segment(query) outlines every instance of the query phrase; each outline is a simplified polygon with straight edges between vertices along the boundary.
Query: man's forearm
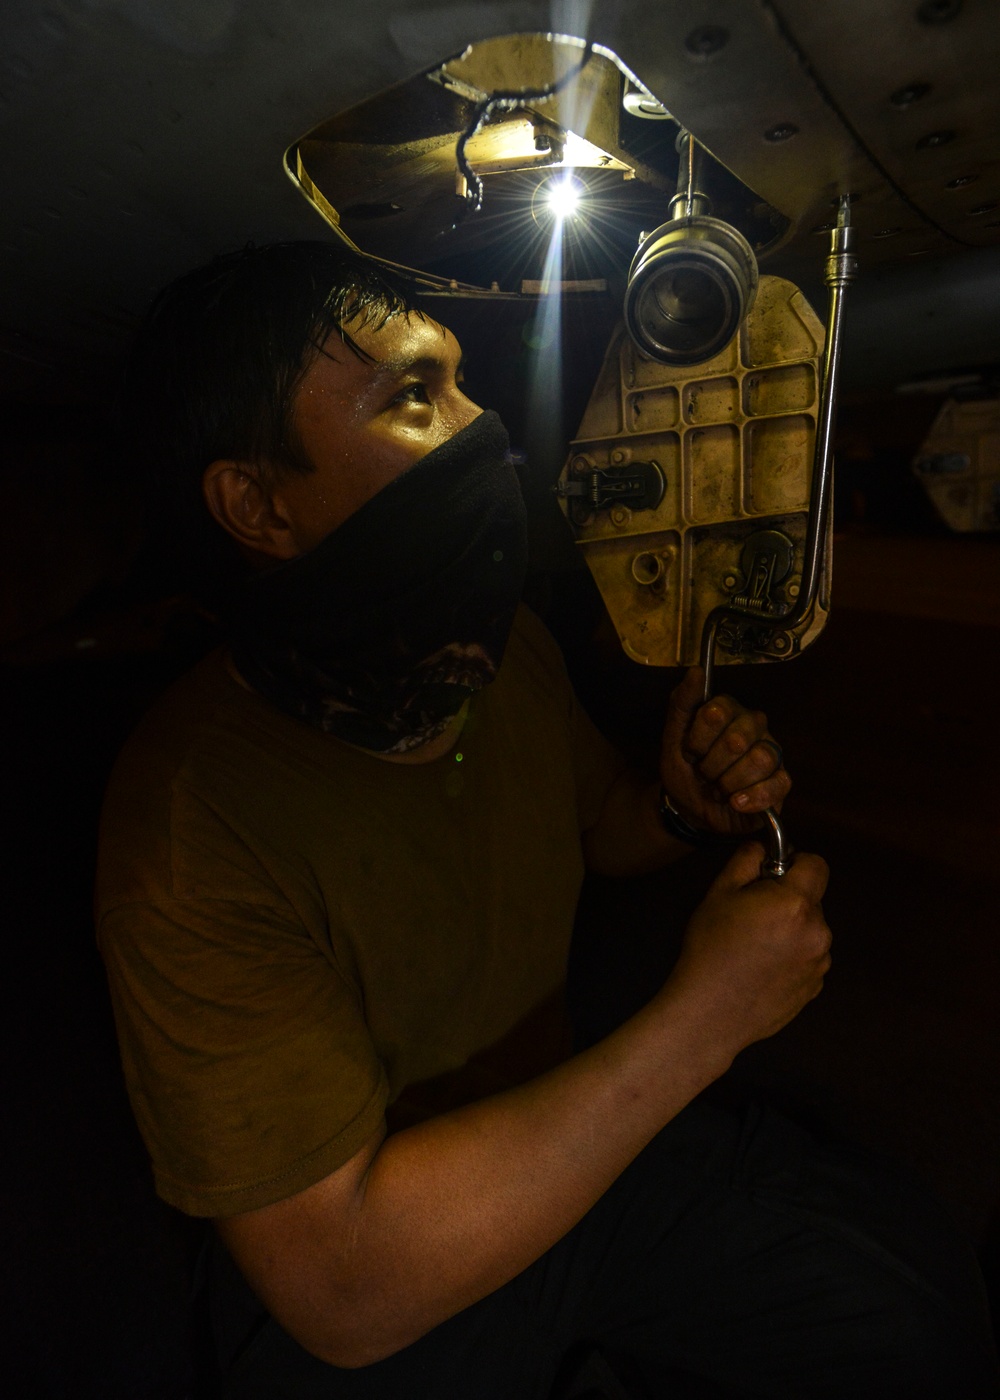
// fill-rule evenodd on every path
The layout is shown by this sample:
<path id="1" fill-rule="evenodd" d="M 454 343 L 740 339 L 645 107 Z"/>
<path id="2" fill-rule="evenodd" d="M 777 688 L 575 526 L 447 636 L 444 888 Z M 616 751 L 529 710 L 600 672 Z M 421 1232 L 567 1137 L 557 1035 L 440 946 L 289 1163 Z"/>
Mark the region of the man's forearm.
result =
<path id="1" fill-rule="evenodd" d="M 219 1223 L 223 1237 L 263 1302 L 300 1343 L 336 1366 L 362 1366 L 391 1354 L 513 1278 L 568 1232 L 658 1131 L 726 1068 L 743 1047 L 785 1026 L 820 989 L 829 963 L 829 933 L 820 907 L 827 867 L 816 857 L 800 855 L 782 882 L 759 880 L 761 847 L 750 844 L 736 851 L 689 922 L 680 958 L 668 982 L 646 1007 L 598 1045 L 524 1086 L 381 1140 L 376 1137 L 348 1163 L 314 1186 L 270 1207 Z"/>
<path id="2" fill-rule="evenodd" d="M 557 1242 L 586 1212 L 647 1143 L 680 1110 L 728 1067 L 729 1059 L 705 1030 L 711 1014 L 678 996 L 675 1006 L 644 1010 L 604 1041 L 529 1084 L 385 1138 L 356 1180 L 349 1209 L 325 1210 L 325 1182 L 301 1194 L 298 1210 L 276 1207 L 274 1248 L 248 1265 L 237 1223 L 223 1221 L 222 1234 L 265 1303 L 302 1344 L 336 1366 L 364 1366 L 395 1352 L 510 1280 Z"/>

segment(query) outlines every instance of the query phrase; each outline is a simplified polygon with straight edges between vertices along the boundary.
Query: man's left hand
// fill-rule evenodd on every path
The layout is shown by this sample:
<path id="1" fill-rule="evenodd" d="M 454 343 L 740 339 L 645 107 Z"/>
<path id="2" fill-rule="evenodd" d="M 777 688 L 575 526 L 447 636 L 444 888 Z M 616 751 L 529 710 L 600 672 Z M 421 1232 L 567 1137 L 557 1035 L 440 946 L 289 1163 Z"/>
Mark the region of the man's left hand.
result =
<path id="1" fill-rule="evenodd" d="M 672 804 L 692 826 L 721 834 L 742 835 L 760 827 L 759 813 L 769 807 L 779 811 L 792 783 L 783 763 L 782 749 L 769 733 L 765 714 L 747 709 L 730 696 L 716 696 L 702 704 L 704 676 L 700 667 L 692 667 L 670 697 L 661 750 L 660 778 Z"/>

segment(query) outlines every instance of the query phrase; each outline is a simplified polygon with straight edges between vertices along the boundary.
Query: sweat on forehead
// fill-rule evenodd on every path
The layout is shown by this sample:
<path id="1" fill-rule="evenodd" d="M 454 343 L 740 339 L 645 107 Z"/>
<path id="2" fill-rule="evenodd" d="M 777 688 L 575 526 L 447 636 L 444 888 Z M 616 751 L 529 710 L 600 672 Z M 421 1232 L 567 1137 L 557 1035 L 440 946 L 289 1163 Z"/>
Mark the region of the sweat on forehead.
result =
<path id="1" fill-rule="evenodd" d="M 402 308 L 369 309 L 351 314 L 338 324 L 318 333 L 311 346 L 314 350 L 337 362 L 343 362 L 345 349 L 362 360 L 392 368 L 403 361 L 386 356 L 381 350 L 381 334 L 392 322 L 402 319 L 409 328 L 415 322 L 436 332 L 443 345 L 448 335 L 447 329 L 417 307 Z"/>

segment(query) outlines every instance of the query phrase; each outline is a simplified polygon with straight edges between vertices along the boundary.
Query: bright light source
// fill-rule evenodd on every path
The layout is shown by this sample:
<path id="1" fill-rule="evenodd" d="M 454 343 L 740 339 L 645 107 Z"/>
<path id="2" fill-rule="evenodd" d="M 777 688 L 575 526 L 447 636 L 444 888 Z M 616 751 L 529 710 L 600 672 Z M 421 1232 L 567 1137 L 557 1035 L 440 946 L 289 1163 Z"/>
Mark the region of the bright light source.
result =
<path id="1" fill-rule="evenodd" d="M 578 209 L 584 191 L 580 182 L 571 175 L 566 174 L 551 182 L 546 189 L 545 201 L 553 216 L 559 221 L 563 221 L 574 216 Z"/>

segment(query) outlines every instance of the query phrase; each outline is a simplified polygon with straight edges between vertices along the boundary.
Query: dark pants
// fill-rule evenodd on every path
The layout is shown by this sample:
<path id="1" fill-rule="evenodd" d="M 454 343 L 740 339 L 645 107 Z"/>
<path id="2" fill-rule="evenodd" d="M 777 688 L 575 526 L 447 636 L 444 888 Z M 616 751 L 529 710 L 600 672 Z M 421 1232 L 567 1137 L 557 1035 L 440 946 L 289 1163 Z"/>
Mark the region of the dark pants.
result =
<path id="1" fill-rule="evenodd" d="M 823 1146 L 776 1114 L 753 1107 L 739 1115 L 699 1104 L 688 1109 L 651 1144 L 568 1236 L 513 1281 L 393 1357 L 362 1370 L 342 1371 L 314 1360 L 261 1311 L 227 1259 L 217 1259 L 213 1315 L 229 1400 L 342 1400 L 541 1400 L 549 1396 L 566 1357 L 588 1343 L 600 1347 L 642 1396 L 777 1397 L 798 1400 L 979 1400 L 1000 1395 L 995 1354 L 982 1284 L 974 1256 L 933 1199 L 899 1169 L 850 1148 Z"/>

